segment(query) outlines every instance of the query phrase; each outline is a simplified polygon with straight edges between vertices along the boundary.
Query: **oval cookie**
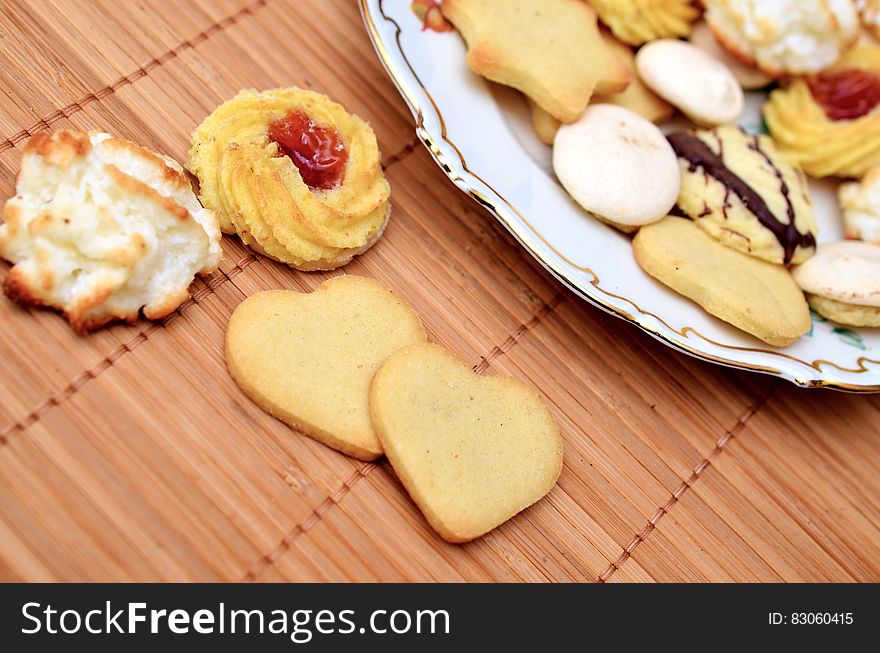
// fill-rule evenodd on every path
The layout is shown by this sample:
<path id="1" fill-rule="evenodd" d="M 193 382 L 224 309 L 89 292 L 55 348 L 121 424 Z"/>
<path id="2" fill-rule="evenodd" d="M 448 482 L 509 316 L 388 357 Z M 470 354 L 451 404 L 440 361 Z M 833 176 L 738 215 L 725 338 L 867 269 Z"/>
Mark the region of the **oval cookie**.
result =
<path id="1" fill-rule="evenodd" d="M 225 345 L 227 366 L 233 379 L 252 400 L 273 416 L 331 447 L 362 460 L 371 460 L 381 455 L 382 450 L 370 420 L 368 394 L 373 374 L 387 357 L 404 346 L 425 341 L 426 334 L 417 314 L 389 289 L 373 279 L 348 275 L 329 280 L 312 293 L 285 291 L 267 291 L 251 296 L 236 308 L 229 322 Z"/>
<path id="2" fill-rule="evenodd" d="M 670 216 L 661 221 L 642 228 L 634 238 L 633 249 L 637 262 L 649 274 L 677 292 L 694 301 L 711 314 L 774 346 L 788 346 L 809 330 L 811 324 L 808 306 L 803 294 L 787 269 L 730 249 L 711 237 L 690 220 Z"/>

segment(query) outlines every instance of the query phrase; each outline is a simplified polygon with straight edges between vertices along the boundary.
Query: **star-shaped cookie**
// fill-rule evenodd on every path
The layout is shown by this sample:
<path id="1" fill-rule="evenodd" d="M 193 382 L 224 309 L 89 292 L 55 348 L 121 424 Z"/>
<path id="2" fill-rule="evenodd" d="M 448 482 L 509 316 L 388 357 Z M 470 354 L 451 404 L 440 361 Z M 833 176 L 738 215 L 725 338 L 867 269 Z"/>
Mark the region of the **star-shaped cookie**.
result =
<path id="1" fill-rule="evenodd" d="M 530 97 L 536 104 L 562 122 L 573 122 L 581 115 L 594 92 L 605 95 L 624 91 L 632 76 L 632 67 L 609 50 L 598 32 L 596 12 L 582 0 L 444 0 L 442 11 L 461 33 L 468 46 L 467 63 L 474 72 L 496 82 L 516 88 Z"/>

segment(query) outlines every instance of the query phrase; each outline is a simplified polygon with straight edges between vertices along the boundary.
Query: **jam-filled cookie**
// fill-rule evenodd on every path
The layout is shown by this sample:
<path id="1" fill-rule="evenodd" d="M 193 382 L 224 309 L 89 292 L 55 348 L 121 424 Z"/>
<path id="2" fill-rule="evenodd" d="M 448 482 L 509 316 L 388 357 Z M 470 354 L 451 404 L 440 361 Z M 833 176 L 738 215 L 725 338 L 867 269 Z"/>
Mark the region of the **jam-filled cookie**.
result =
<path id="1" fill-rule="evenodd" d="M 851 49 L 832 67 L 816 75 L 792 80 L 787 86 L 773 91 L 763 109 L 765 119 L 769 129 L 784 154 L 799 163 L 808 174 L 817 177 L 832 176 L 860 177 L 871 167 L 880 163 L 880 46 L 862 44 Z"/>
<path id="2" fill-rule="evenodd" d="M 680 160 L 682 183 L 676 207 L 681 214 L 692 219 L 708 233 L 729 247 L 776 264 L 798 263 L 810 257 L 815 251 L 817 227 L 812 214 L 812 204 L 805 178 L 801 172 L 782 157 L 768 137 L 749 134 L 734 125 L 692 132 L 679 131 L 669 134 L 668 139 Z"/>
<path id="3" fill-rule="evenodd" d="M 199 178 L 202 203 L 218 212 L 223 232 L 239 234 L 243 242 L 263 254 L 301 270 L 332 269 L 348 263 L 352 257 L 367 250 L 381 236 L 390 215 L 390 187 L 382 171 L 376 137 L 368 124 L 322 94 L 296 87 L 263 91 L 245 90 L 215 109 L 193 133 L 188 168 Z"/>
<path id="4" fill-rule="evenodd" d="M 632 45 L 639 45 L 660 38 L 671 38 L 686 37 L 690 32 L 692 23 L 699 17 L 700 13 L 691 0 L 591 0 L 602 21 L 609 27 L 617 38 Z"/>

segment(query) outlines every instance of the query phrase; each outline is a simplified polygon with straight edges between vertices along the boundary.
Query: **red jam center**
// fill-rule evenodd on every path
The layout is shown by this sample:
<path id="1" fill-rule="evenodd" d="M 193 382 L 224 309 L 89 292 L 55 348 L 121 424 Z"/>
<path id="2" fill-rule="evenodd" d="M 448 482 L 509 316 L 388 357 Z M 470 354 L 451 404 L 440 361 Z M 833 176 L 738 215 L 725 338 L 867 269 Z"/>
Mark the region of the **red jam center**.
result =
<path id="1" fill-rule="evenodd" d="M 348 159 L 348 153 L 339 135 L 334 129 L 317 124 L 301 111 L 290 111 L 283 117 L 269 124 L 268 137 L 279 146 L 279 152 L 289 157 L 299 171 L 304 182 L 313 190 L 325 190 L 333 188 L 341 182 Z"/>
<path id="2" fill-rule="evenodd" d="M 880 76 L 876 72 L 859 69 L 853 69 L 844 71 L 822 73 L 807 80 L 814 99 L 821 105 L 830 121 L 859 119 L 874 109 L 880 102 Z"/>

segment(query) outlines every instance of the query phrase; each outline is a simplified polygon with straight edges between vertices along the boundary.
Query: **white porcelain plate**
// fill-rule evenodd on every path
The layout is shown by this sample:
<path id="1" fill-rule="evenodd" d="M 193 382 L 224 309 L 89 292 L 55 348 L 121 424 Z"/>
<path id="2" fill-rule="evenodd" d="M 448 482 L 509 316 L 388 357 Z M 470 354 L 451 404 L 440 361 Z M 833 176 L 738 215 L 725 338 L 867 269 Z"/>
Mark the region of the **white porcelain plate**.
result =
<path id="1" fill-rule="evenodd" d="M 417 134 L 450 179 L 493 214 L 542 265 L 585 300 L 636 325 L 668 345 L 699 358 L 729 366 L 781 376 L 803 387 L 825 387 L 858 392 L 880 392 L 880 330 L 842 328 L 814 314 L 811 332 L 785 349 L 775 349 L 705 313 L 699 306 L 662 286 L 643 272 L 634 259 L 629 238 L 587 216 L 560 187 L 550 169 L 550 150 L 534 136 L 520 95 L 487 82 L 472 73 L 466 65 L 464 44 L 457 33 L 426 30 L 411 8 L 410 0 L 360 0 L 363 17 L 376 51 L 413 113 Z M 821 241 L 840 239 L 842 232 L 833 184 L 814 184 L 812 188 Z M 743 124 L 755 130 L 760 124 L 760 96 L 751 97 Z"/>

